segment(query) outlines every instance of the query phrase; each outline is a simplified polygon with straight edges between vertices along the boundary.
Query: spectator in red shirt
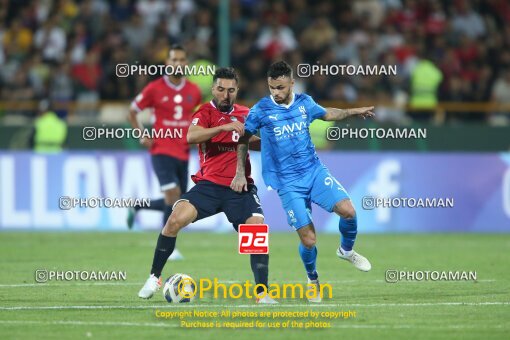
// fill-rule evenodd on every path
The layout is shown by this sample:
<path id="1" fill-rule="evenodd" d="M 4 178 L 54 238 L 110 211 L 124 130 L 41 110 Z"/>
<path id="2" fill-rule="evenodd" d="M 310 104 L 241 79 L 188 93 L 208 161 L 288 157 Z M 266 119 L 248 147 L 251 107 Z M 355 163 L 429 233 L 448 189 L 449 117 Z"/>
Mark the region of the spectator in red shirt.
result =
<path id="1" fill-rule="evenodd" d="M 88 92 L 89 91 L 96 92 L 98 89 L 99 83 L 101 76 L 101 69 L 100 65 L 98 61 L 98 52 L 94 50 L 90 50 L 87 54 L 85 59 L 83 63 L 74 65 L 72 69 L 72 73 L 73 77 L 77 82 L 78 86 L 78 91 Z"/>

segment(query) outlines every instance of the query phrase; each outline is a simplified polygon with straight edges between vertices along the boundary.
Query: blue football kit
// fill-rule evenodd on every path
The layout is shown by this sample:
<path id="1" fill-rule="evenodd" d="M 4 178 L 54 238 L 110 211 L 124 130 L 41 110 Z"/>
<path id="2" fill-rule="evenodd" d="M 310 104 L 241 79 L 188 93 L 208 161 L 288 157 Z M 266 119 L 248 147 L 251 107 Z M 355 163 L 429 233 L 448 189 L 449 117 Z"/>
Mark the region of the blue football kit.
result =
<path id="1" fill-rule="evenodd" d="M 289 104 L 277 104 L 271 96 L 265 97 L 252 107 L 245 122 L 245 130 L 253 135 L 260 131 L 261 142 L 262 168 L 264 182 L 268 187 L 277 191 L 287 215 L 288 222 L 294 229 L 298 229 L 311 223 L 311 201 L 331 213 L 336 202 L 350 198 L 342 185 L 332 176 L 324 164 L 319 160 L 309 132 L 309 126 L 313 120 L 321 118 L 326 114 L 326 110 L 318 104 L 307 94 L 293 94 L 293 98 Z"/>

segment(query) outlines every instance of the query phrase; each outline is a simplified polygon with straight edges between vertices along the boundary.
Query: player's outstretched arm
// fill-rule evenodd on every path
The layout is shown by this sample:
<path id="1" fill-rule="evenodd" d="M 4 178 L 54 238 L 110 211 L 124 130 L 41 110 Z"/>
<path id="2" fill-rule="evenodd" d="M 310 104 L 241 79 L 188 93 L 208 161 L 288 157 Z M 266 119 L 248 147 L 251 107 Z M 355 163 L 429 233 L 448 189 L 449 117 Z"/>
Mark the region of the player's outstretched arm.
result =
<path id="1" fill-rule="evenodd" d="M 237 163 L 236 174 L 230 186 L 232 190 L 238 192 L 247 191 L 247 183 L 245 174 L 246 158 L 248 151 L 248 147 L 249 141 L 252 136 L 249 132 L 247 134 L 240 138 L 238 142 L 237 151 Z"/>
<path id="2" fill-rule="evenodd" d="M 330 108 L 326 108 L 326 114 L 322 118 L 322 120 L 327 121 L 339 121 L 351 116 L 361 116 L 364 120 L 368 117 L 374 117 L 374 106 L 370 107 L 350 108 L 346 109 Z"/>
<path id="3" fill-rule="evenodd" d="M 187 140 L 188 144 L 197 144 L 205 142 L 209 140 L 217 135 L 222 132 L 235 131 L 241 136 L 244 134 L 244 125 L 237 121 L 231 123 L 209 128 L 205 128 L 201 126 L 195 125 L 190 125 L 187 135 Z"/>
<path id="4" fill-rule="evenodd" d="M 261 149 L 261 139 L 257 136 L 254 135 L 250 137 L 249 142 L 249 150 L 254 151 L 260 151 Z"/>

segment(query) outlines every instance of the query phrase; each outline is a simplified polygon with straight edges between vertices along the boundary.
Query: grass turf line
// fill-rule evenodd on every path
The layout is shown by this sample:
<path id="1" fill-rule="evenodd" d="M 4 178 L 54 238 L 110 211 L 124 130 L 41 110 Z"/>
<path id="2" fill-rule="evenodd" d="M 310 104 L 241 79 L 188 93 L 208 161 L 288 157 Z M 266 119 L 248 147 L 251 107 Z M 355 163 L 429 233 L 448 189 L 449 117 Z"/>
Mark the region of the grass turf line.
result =
<path id="1" fill-rule="evenodd" d="M 371 260 L 374 269 L 364 274 L 335 256 L 335 250 L 338 245 L 338 235 L 318 234 L 318 266 L 321 282 L 333 285 L 333 299 L 327 299 L 319 306 L 310 306 L 305 300 L 295 299 L 280 300 L 281 306 L 258 306 L 250 299 L 215 299 L 209 294 L 192 305 L 168 305 L 160 293 L 148 301 L 139 299 L 136 294 L 148 275 L 157 233 L 37 233 L 1 232 L 0 237 L 0 254 L 2 261 L 0 280 L 0 338 L 6 338 L 62 338 L 109 338 L 113 337 L 144 338 L 171 334 L 172 337 L 207 338 L 214 336 L 234 336 L 240 339 L 252 339 L 259 336 L 271 338 L 307 338 L 311 336 L 369 338 L 381 337 L 426 339 L 431 338 L 505 338 L 510 328 L 510 296 L 509 292 L 510 274 L 507 268 L 507 255 L 510 248 L 510 235 L 464 234 L 382 235 L 360 235 L 356 249 Z M 351 310 L 357 313 L 356 318 L 332 320 L 328 329 L 182 329 L 178 320 L 164 320 L 155 317 L 156 308 L 165 311 L 179 310 L 284 311 L 296 310 L 330 311 Z M 237 255 L 237 234 L 182 233 L 176 244 L 185 257 L 183 261 L 168 263 L 163 274 L 165 278 L 176 272 L 183 272 L 196 279 L 217 277 L 220 281 L 229 283 L 253 280 L 247 255 Z M 306 278 L 297 250 L 298 238 L 290 232 L 270 234 L 270 282 L 304 282 Z M 478 282 L 402 282 L 391 284 L 384 281 L 386 269 L 413 270 L 456 270 L 477 271 Z M 117 284 L 110 282 L 53 281 L 46 284 L 35 284 L 34 273 L 36 269 L 59 270 L 127 271 L 127 281 Z"/>

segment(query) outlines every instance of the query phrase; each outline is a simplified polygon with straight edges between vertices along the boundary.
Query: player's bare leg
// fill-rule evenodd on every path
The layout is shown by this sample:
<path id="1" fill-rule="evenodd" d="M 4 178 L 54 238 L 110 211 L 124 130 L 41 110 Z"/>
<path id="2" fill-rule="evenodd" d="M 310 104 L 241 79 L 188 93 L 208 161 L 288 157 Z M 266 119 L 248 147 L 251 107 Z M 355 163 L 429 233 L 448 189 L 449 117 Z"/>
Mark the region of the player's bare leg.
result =
<path id="1" fill-rule="evenodd" d="M 186 200 L 181 200 L 177 202 L 176 201 L 174 209 L 170 216 L 166 222 L 161 234 L 167 237 L 176 237 L 178 232 L 183 228 L 193 222 L 197 218 L 198 213 L 195 207 L 190 203 Z"/>
<path id="2" fill-rule="evenodd" d="M 250 254 L 250 262 L 252 271 L 254 275 L 255 283 L 258 284 L 264 284 L 266 287 L 266 293 L 268 290 L 268 276 L 269 254 Z M 256 302 L 262 304 L 277 304 L 278 302 L 273 299 L 267 294 L 257 291 L 257 297 Z M 264 222 L 263 217 L 256 216 L 252 216 L 246 220 L 246 224 L 263 224 Z"/>
<path id="3" fill-rule="evenodd" d="M 181 229 L 188 225 L 196 219 L 198 213 L 195 207 L 186 200 L 180 200 L 175 203 L 174 209 L 167 221 L 159 236 L 154 254 L 153 262 L 150 276 L 138 294 L 139 297 L 147 299 L 152 297 L 155 292 L 161 287 L 161 273 L 169 256 L 171 255 L 175 248 L 176 238 L 179 231 Z"/>
<path id="4" fill-rule="evenodd" d="M 301 242 L 299 246 L 299 252 L 307 273 L 308 279 L 308 290 L 315 290 L 315 296 L 308 296 L 312 293 L 307 292 L 308 302 L 319 303 L 322 301 L 320 293 L 320 286 L 318 276 L 316 269 L 317 248 L 316 247 L 316 234 L 313 222 L 307 225 L 298 229 L 297 232 Z"/>
<path id="5" fill-rule="evenodd" d="M 370 262 L 363 256 L 354 251 L 353 248 L 357 233 L 357 224 L 356 211 L 350 199 L 344 199 L 335 204 L 334 210 L 340 217 L 339 229 L 341 234 L 341 243 L 336 252 L 338 257 L 351 263 L 358 269 L 362 271 L 368 271 L 372 268 Z"/>
<path id="6" fill-rule="evenodd" d="M 313 224 L 309 224 L 309 225 L 303 227 L 297 230 L 298 235 L 300 238 L 301 242 L 304 246 L 308 248 L 312 248 L 315 246 L 316 242 L 316 236 L 315 229 Z"/>

